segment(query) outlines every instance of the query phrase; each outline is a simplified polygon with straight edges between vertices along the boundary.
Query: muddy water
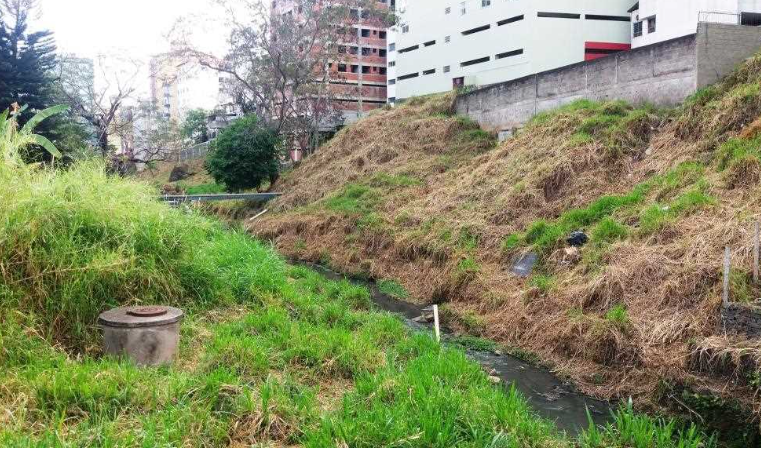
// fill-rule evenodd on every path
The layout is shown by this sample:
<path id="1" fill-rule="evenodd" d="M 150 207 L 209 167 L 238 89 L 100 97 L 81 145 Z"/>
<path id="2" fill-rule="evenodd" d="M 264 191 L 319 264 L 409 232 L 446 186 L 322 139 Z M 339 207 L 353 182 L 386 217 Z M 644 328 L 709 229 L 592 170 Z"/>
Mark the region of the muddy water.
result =
<path id="1" fill-rule="evenodd" d="M 539 415 L 556 423 L 559 428 L 574 436 L 589 426 L 587 410 L 596 424 L 605 424 L 610 418 L 612 409 L 610 404 L 579 393 L 571 384 L 563 381 L 547 370 L 532 365 L 512 356 L 483 351 L 467 350 L 467 354 L 470 358 L 479 362 L 491 374 L 498 377 L 507 385 L 514 384 Z M 410 327 L 424 331 L 427 327 L 412 320 L 422 315 L 424 307 L 398 300 L 380 292 L 375 283 L 350 279 L 369 288 L 374 303 L 379 308 L 402 316 Z M 344 280 L 345 276 L 318 265 L 307 263 L 299 263 L 306 265 L 333 280 Z M 444 328 L 444 339 L 448 335 Z"/>

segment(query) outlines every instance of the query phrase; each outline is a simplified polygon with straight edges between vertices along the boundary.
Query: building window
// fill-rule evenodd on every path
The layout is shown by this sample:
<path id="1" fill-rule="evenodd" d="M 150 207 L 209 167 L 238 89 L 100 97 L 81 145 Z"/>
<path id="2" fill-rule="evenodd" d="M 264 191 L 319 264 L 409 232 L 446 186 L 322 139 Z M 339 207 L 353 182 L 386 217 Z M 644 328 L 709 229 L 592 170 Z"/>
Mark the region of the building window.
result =
<path id="1" fill-rule="evenodd" d="M 656 32 L 656 18 L 654 17 L 652 17 L 648 19 L 648 33 L 651 34 Z"/>
<path id="2" fill-rule="evenodd" d="M 628 22 L 632 21 L 630 16 L 622 16 L 602 15 L 598 15 L 588 14 L 584 16 L 586 20 L 614 21 Z"/>
<path id="3" fill-rule="evenodd" d="M 524 15 L 520 15 L 518 16 L 517 16 L 502 20 L 497 22 L 497 26 L 501 26 L 519 21 L 524 20 Z"/>
<path id="4" fill-rule="evenodd" d="M 447 15 L 451 13 L 451 7 L 446 7 L 445 10 L 445 15 Z"/>
<path id="5" fill-rule="evenodd" d="M 436 44 L 436 40 L 431 40 L 433 41 L 425 42 L 423 45 L 426 47 L 432 46 Z"/>
<path id="6" fill-rule="evenodd" d="M 492 59 L 488 56 L 486 57 L 480 58 L 467 61 L 461 63 L 460 65 L 461 67 L 465 67 L 483 63 L 488 62 Z"/>
<path id="7" fill-rule="evenodd" d="M 419 76 L 419 73 L 415 72 L 417 73 L 413 73 L 400 76 L 397 79 L 400 81 L 406 80 L 408 79 L 415 78 Z"/>
<path id="8" fill-rule="evenodd" d="M 389 85 L 395 85 L 396 83 L 396 79 L 390 79 L 388 82 Z"/>
<path id="9" fill-rule="evenodd" d="M 445 36 L 444 42 L 446 43 L 450 43 L 451 41 L 451 36 Z"/>
<path id="10" fill-rule="evenodd" d="M 460 5 L 460 11 L 461 15 L 465 15 L 467 12 L 466 4 L 465 2 L 461 2 Z"/>
<path id="11" fill-rule="evenodd" d="M 410 28 L 409 25 L 403 25 L 402 28 L 402 33 L 404 34 L 409 33 Z"/>
<path id="12" fill-rule="evenodd" d="M 444 66 L 443 68 L 443 72 L 445 73 L 449 73 L 451 70 L 450 66 Z"/>
<path id="13" fill-rule="evenodd" d="M 482 0 L 482 7 L 487 7 L 491 6 L 491 0 Z"/>
<path id="14" fill-rule="evenodd" d="M 541 18 L 552 18 L 575 19 L 581 19 L 581 14 L 567 13 L 543 12 L 537 12 L 537 16 Z"/>
<path id="15" fill-rule="evenodd" d="M 388 64 L 389 67 L 395 67 L 396 65 L 396 61 L 390 61 Z"/>
<path id="16" fill-rule="evenodd" d="M 424 71 L 423 70 L 423 75 L 431 75 L 436 73 L 436 69 L 432 69 Z"/>
<path id="17" fill-rule="evenodd" d="M 515 50 L 502 53 L 496 55 L 495 58 L 497 60 L 511 57 L 521 55 L 524 53 L 524 49 L 517 49 L 519 50 Z"/>
<path id="18" fill-rule="evenodd" d="M 636 37 L 641 37 L 643 34 L 643 24 L 640 20 L 639 22 L 635 22 L 633 25 L 633 36 Z"/>
<path id="19" fill-rule="evenodd" d="M 396 44 L 394 43 L 390 43 L 388 47 L 388 51 L 391 52 L 395 51 L 396 47 Z"/>
<path id="20" fill-rule="evenodd" d="M 399 53 L 406 53 L 417 50 L 419 49 L 419 45 L 415 45 L 413 46 L 412 46 L 402 49 L 399 50 Z"/>
<path id="21" fill-rule="evenodd" d="M 461 33 L 464 37 L 465 36 L 469 35 L 488 30 L 491 28 L 491 25 L 484 25 L 482 26 L 464 31 Z"/>

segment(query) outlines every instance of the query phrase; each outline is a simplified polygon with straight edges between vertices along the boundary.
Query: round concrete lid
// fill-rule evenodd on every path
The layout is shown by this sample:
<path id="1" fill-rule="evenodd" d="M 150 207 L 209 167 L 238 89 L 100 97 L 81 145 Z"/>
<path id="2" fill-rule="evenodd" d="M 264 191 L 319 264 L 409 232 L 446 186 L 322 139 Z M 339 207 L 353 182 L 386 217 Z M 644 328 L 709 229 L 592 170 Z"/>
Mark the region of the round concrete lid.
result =
<path id="1" fill-rule="evenodd" d="M 131 306 L 113 309 L 100 314 L 98 322 L 101 325 L 115 327 L 126 327 L 131 328 L 157 326 L 172 324 L 176 323 L 182 319 L 184 315 L 183 311 L 177 308 L 161 306 Z"/>

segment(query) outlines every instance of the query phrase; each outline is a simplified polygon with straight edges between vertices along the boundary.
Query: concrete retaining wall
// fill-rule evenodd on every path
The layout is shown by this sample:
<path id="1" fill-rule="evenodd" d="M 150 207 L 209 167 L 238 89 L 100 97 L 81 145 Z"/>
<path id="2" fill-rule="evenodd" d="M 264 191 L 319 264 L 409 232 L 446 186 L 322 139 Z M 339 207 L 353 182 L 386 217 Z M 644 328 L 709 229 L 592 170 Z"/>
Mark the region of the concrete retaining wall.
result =
<path id="1" fill-rule="evenodd" d="M 728 74 L 737 64 L 757 51 L 761 45 L 761 28 L 718 24 L 701 24 L 696 34 L 644 47 L 588 62 L 584 62 L 507 82 L 493 85 L 462 95 L 457 100 L 456 109 L 459 114 L 468 115 L 488 130 L 503 131 L 521 126 L 537 113 L 553 109 L 579 99 L 606 100 L 621 99 L 635 104 L 650 103 L 660 106 L 672 106 L 680 103 L 700 87 L 715 82 Z"/>

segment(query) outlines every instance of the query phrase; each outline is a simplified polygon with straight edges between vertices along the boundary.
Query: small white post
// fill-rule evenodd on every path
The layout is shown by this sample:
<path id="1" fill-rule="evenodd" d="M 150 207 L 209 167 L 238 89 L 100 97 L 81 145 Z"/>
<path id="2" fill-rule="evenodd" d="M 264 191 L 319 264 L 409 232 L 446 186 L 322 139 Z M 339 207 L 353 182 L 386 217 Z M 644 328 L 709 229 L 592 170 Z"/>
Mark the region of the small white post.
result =
<path id="1" fill-rule="evenodd" d="M 723 288 L 723 295 L 722 297 L 724 306 L 729 304 L 729 291 L 730 271 L 731 255 L 729 246 L 726 246 L 725 249 L 724 265 Z"/>
<path id="2" fill-rule="evenodd" d="M 753 274 L 753 278 L 754 284 L 759 284 L 759 270 L 760 248 L 760 226 L 758 221 L 755 222 L 754 247 L 754 257 Z"/>
<path id="3" fill-rule="evenodd" d="M 438 305 L 433 305 L 434 321 L 435 337 L 437 342 L 440 342 L 440 331 L 439 316 Z"/>

